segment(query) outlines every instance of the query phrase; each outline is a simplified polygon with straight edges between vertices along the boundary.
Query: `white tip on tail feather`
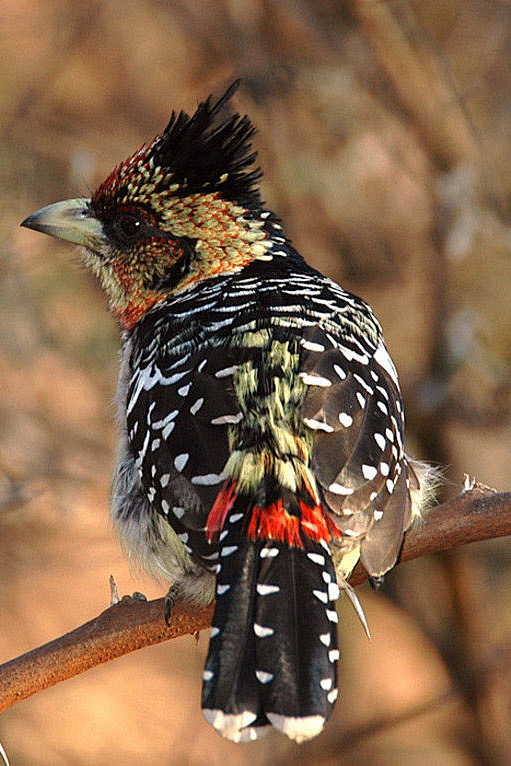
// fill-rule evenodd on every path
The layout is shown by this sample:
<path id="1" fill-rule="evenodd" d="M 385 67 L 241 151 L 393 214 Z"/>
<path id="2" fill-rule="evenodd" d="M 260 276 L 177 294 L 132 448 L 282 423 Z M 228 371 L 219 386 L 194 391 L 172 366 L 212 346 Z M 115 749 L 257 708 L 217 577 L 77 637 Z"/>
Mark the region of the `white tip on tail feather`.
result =
<path id="1" fill-rule="evenodd" d="M 251 726 L 257 717 L 255 713 L 248 711 L 238 714 L 226 714 L 219 710 L 211 709 L 203 709 L 204 716 L 208 723 L 212 725 L 217 733 L 230 740 L 237 743 L 243 743 L 257 740 L 265 736 L 269 732 L 270 726 Z"/>
<path id="2" fill-rule="evenodd" d="M 266 713 L 267 717 L 273 726 L 291 739 L 299 743 L 316 736 L 322 731 L 325 723 L 325 718 L 320 715 L 316 715 L 301 717 L 290 717 L 272 713 Z"/>

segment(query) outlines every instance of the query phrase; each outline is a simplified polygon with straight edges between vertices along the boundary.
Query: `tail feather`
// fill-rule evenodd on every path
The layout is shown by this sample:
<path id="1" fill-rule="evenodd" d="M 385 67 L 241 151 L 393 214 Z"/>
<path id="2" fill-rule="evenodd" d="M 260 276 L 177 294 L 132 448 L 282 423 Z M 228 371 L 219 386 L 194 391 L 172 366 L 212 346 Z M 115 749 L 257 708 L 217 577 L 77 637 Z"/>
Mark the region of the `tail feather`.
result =
<path id="1" fill-rule="evenodd" d="M 254 513 L 260 519 L 265 509 L 242 496 L 229 497 L 229 507 L 219 537 L 220 555 L 217 576 L 217 592 L 211 639 L 204 675 L 202 703 L 205 716 L 219 733 L 235 741 L 246 741 L 263 736 L 270 724 L 298 742 L 317 735 L 330 715 L 337 695 L 337 614 L 334 606 L 339 593 L 334 567 L 326 541 L 311 539 L 299 525 L 298 540 L 293 532 L 294 546 L 286 538 L 277 541 L 254 536 Z M 283 503 L 291 515 L 299 513 L 299 506 L 291 508 L 286 497 Z"/>
<path id="2" fill-rule="evenodd" d="M 252 617 L 254 609 L 255 571 L 256 552 L 252 543 L 246 542 L 240 545 L 234 544 L 233 535 L 227 535 L 220 545 L 220 563 L 217 577 L 216 602 L 212 625 L 209 650 L 203 677 L 202 704 L 206 718 L 216 729 L 229 738 L 239 741 L 241 730 L 255 722 L 260 714 L 255 662 L 256 651 Z M 231 532 L 232 522 L 227 521 L 226 530 Z"/>
<path id="3" fill-rule="evenodd" d="M 256 643 L 257 664 L 261 671 L 272 676 L 271 682 L 261 684 L 260 695 L 263 709 L 273 725 L 294 739 L 305 739 L 319 733 L 330 713 L 337 694 L 337 615 L 335 604 L 338 594 L 334 567 L 329 552 L 318 543 L 304 540 L 304 548 L 290 548 L 280 544 L 262 548 L 261 553 L 269 552 L 273 555 L 263 558 L 257 580 L 256 623 L 270 627 L 274 632 L 266 638 L 261 636 Z"/>

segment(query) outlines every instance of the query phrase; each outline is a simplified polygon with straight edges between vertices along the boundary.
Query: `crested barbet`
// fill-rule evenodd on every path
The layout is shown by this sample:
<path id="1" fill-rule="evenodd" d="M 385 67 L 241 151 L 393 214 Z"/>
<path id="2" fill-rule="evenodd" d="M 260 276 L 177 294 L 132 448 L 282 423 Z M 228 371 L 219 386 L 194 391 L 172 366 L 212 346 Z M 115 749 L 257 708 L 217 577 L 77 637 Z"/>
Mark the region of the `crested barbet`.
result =
<path id="1" fill-rule="evenodd" d="M 278 218 L 261 201 L 251 142 L 255 130 L 246 116 L 225 114 L 237 82 L 218 100 L 207 98 L 192 115 L 174 112 L 165 130 L 115 169 L 90 198 L 72 199 L 46 206 L 23 221 L 24 226 L 82 246 L 82 260 L 98 278 L 123 329 L 123 349 L 117 396 L 120 442 L 112 489 L 111 513 L 126 552 L 152 574 L 172 584 L 166 602 L 166 617 L 176 597 L 202 606 L 215 601 L 208 653 L 203 674 L 202 708 L 207 721 L 222 735 L 237 742 L 255 740 L 272 726 L 300 743 L 320 733 L 337 700 L 338 629 L 337 601 L 341 587 L 349 593 L 363 621 L 363 612 L 347 581 L 358 559 L 376 584 L 395 563 L 405 532 L 426 506 L 431 483 L 429 468 L 407 457 L 403 449 L 403 407 L 396 371 L 371 307 L 308 265 L 292 246 Z"/>

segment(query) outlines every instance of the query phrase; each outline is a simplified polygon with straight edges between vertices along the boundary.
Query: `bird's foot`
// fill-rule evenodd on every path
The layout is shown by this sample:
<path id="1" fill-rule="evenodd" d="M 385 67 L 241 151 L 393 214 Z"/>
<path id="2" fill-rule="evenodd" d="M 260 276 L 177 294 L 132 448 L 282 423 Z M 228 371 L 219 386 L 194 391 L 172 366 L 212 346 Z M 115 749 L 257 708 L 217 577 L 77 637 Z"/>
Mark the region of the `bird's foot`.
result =
<path id="1" fill-rule="evenodd" d="M 384 575 L 379 575 L 381 576 L 369 576 L 368 579 L 371 586 L 374 590 L 378 590 L 383 586 L 384 582 Z"/>
<path id="2" fill-rule="evenodd" d="M 172 585 L 169 589 L 164 599 L 164 615 L 166 626 L 170 625 L 171 616 L 174 605 L 177 600 L 178 596 L 178 592 L 176 586 Z"/>

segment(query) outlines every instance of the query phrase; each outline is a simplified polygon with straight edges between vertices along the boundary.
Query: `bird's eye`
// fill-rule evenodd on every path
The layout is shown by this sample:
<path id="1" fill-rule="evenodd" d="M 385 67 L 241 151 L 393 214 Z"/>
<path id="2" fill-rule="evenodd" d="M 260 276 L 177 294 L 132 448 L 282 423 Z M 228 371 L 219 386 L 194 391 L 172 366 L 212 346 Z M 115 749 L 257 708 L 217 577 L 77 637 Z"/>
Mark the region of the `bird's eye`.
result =
<path id="1" fill-rule="evenodd" d="M 134 215 L 128 214 L 123 214 L 117 218 L 116 225 L 116 229 L 123 239 L 130 241 L 137 239 L 141 232 L 142 228 L 142 221 Z"/>

